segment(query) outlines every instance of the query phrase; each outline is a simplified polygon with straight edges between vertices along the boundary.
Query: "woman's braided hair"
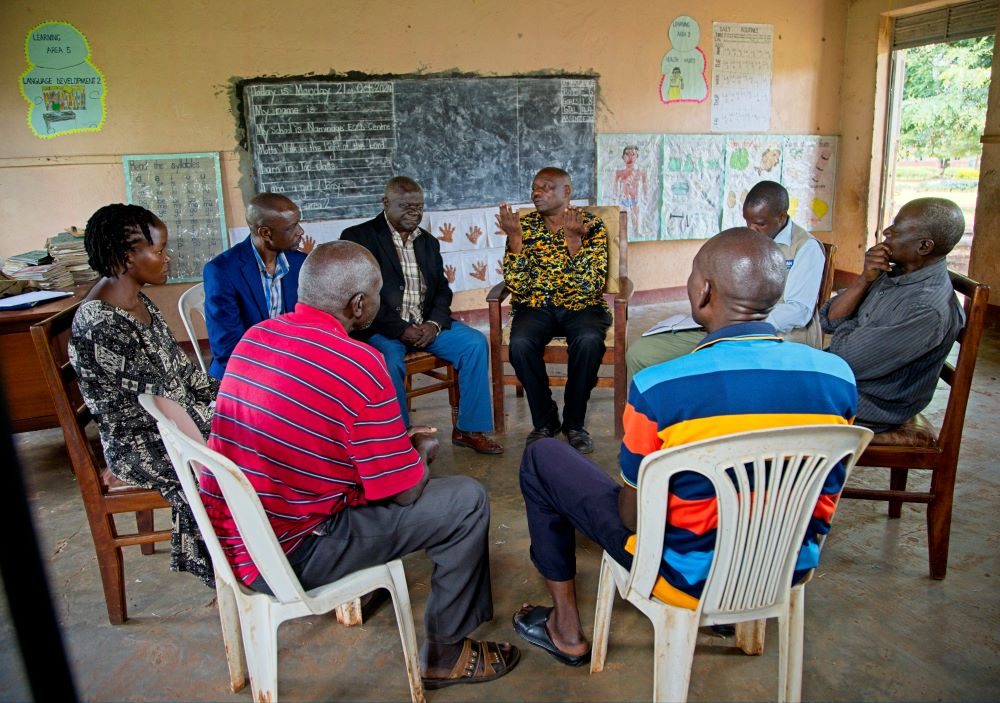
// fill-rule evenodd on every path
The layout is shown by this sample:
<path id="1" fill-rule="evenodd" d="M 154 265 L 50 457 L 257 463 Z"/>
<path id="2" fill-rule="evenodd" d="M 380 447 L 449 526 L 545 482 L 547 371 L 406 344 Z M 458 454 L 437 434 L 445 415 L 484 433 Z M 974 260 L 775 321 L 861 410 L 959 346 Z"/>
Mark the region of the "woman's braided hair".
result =
<path id="1" fill-rule="evenodd" d="M 143 236 L 148 243 L 153 244 L 149 228 L 161 222 L 157 216 L 141 206 L 117 203 L 105 206 L 96 211 L 87 222 L 85 233 L 85 247 L 88 254 L 88 264 L 103 277 L 116 277 L 126 268 L 127 258 L 139 236 Z"/>

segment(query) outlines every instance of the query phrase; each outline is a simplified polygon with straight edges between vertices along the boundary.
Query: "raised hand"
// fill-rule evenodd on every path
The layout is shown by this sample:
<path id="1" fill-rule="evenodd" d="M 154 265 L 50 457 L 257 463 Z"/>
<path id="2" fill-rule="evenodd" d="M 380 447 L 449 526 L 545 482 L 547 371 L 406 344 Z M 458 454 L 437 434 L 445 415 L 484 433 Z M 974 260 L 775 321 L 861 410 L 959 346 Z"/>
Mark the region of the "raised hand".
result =
<path id="1" fill-rule="evenodd" d="M 455 229 L 453 225 L 449 223 L 444 223 L 439 229 L 441 236 L 436 237 L 441 241 L 447 243 L 453 242 L 453 236 Z"/>
<path id="2" fill-rule="evenodd" d="M 472 226 L 465 236 L 470 242 L 475 245 L 483 234 L 481 228 L 477 226 Z"/>
<path id="3" fill-rule="evenodd" d="M 502 233 L 508 237 L 508 249 L 513 253 L 520 253 L 523 242 L 523 232 L 520 221 L 516 213 L 507 203 L 501 203 L 498 213 L 496 217 L 496 222 Z"/>
<path id="4" fill-rule="evenodd" d="M 485 261 L 478 261 L 473 264 L 470 276 L 484 282 L 486 281 L 487 271 L 486 273 L 487 265 Z"/>
<path id="5" fill-rule="evenodd" d="M 456 279 L 456 270 L 454 266 L 449 264 L 444 266 L 444 273 L 447 280 L 450 284 L 454 283 Z"/>
<path id="6" fill-rule="evenodd" d="M 577 207 L 573 206 L 569 206 L 562 214 L 560 222 L 570 255 L 574 255 L 581 249 L 583 237 L 587 234 L 588 226 L 584 220 L 584 211 Z"/>
<path id="7" fill-rule="evenodd" d="M 303 235 L 299 245 L 299 250 L 304 253 L 308 254 L 315 248 L 316 244 L 316 240 L 308 235 Z"/>

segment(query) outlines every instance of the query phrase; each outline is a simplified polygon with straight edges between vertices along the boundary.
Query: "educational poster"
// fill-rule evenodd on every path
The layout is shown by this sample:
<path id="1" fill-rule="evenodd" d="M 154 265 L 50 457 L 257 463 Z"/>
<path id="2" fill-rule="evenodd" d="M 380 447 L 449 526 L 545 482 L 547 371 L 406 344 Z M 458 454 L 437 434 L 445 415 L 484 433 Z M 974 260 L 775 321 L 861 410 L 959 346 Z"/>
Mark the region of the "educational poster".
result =
<path id="1" fill-rule="evenodd" d="M 465 210 L 458 210 L 434 213 L 429 213 L 428 222 L 424 226 L 438 239 L 442 253 L 461 251 L 472 249 L 486 249 L 489 245 L 489 234 L 495 227 L 495 222 L 490 218 L 488 210 L 481 208 Z"/>
<path id="2" fill-rule="evenodd" d="M 662 168 L 661 135 L 611 134 L 602 134 L 597 137 L 598 172 L 597 177 L 597 203 L 601 205 L 618 205 L 628 211 L 628 241 L 656 240 L 661 237 L 660 202 L 660 175 Z"/>
<path id="3" fill-rule="evenodd" d="M 789 215 L 798 224 L 808 231 L 832 231 L 832 222 L 838 137 L 808 136 L 787 136 L 785 140 L 782 162 L 782 175 L 781 182 L 789 192 Z"/>
<path id="4" fill-rule="evenodd" d="M 713 60 L 711 127 L 712 132 L 766 132 L 770 129 L 773 24 L 727 23 L 715 22 L 713 26 L 714 47 Z"/>
<path id="5" fill-rule="evenodd" d="M 707 98 L 708 87 L 705 75 L 706 67 L 706 56 L 698 45 L 700 38 L 700 28 L 697 22 L 688 16 L 678 16 L 671 24 L 668 32 L 671 48 L 664 56 L 661 63 L 661 76 L 659 88 L 660 98 L 663 103 L 703 102 Z"/>
<path id="6" fill-rule="evenodd" d="M 227 240 L 218 153 L 191 153 L 186 154 L 144 155 L 123 156 L 123 162 L 128 202 L 141 206 L 153 212 L 168 226 L 171 259 L 169 283 L 200 281 L 204 264 L 227 247 Z"/>
<path id="7" fill-rule="evenodd" d="M 662 207 L 663 239 L 703 239 L 711 237 L 719 231 L 719 221 L 722 204 L 726 138 L 721 135 L 663 135 Z"/>
<path id="8" fill-rule="evenodd" d="M 783 137 L 774 135 L 761 135 L 744 137 L 731 135 L 727 137 L 726 154 L 726 166 L 721 229 L 746 225 L 742 213 L 743 204 L 749 189 L 762 180 L 780 181 L 782 172 L 781 168 Z"/>
<path id="9" fill-rule="evenodd" d="M 26 121 L 35 136 L 46 139 L 68 133 L 100 131 L 105 120 L 105 81 L 99 69 L 90 63 L 90 47 L 84 35 L 71 24 L 64 22 L 46 22 L 38 25 L 28 32 L 25 42 L 25 52 L 29 67 L 20 75 L 20 92 L 29 105 Z"/>

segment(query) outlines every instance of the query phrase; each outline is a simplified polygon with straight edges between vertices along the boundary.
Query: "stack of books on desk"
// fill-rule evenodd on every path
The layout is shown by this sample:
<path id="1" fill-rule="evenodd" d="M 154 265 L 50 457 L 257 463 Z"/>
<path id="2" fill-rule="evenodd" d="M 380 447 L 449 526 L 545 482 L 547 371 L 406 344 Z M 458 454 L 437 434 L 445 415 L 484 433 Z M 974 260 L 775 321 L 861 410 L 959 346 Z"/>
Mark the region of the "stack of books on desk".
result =
<path id="1" fill-rule="evenodd" d="M 35 250 L 32 251 L 10 256 L 5 260 L 2 269 L 3 273 L 11 277 L 15 277 L 16 272 L 24 268 L 52 263 L 53 259 L 47 250 Z"/>
<path id="2" fill-rule="evenodd" d="M 98 279 L 98 274 L 89 266 L 87 253 L 85 249 L 83 237 L 75 235 L 69 232 L 64 232 L 49 238 L 46 243 L 48 252 L 56 262 L 61 264 L 71 273 L 74 283 L 78 284 L 92 281 Z"/>
<path id="3" fill-rule="evenodd" d="M 43 290 L 50 290 L 74 286 L 74 277 L 61 263 L 49 263 L 41 265 L 24 267 L 9 275 L 14 279 L 24 281 L 33 287 Z"/>

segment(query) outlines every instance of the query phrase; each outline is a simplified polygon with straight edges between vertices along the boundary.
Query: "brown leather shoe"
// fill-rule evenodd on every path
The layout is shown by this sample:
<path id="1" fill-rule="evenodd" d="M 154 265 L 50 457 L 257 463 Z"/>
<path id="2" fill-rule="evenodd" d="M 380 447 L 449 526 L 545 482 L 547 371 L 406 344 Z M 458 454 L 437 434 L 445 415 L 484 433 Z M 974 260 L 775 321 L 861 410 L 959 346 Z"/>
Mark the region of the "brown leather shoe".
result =
<path id="1" fill-rule="evenodd" d="M 452 444 L 457 446 L 470 448 L 479 453 L 492 455 L 501 454 L 504 450 L 503 446 L 498 443 L 488 434 L 479 432 L 466 432 L 459 430 L 457 427 L 453 429 L 452 438 Z"/>

